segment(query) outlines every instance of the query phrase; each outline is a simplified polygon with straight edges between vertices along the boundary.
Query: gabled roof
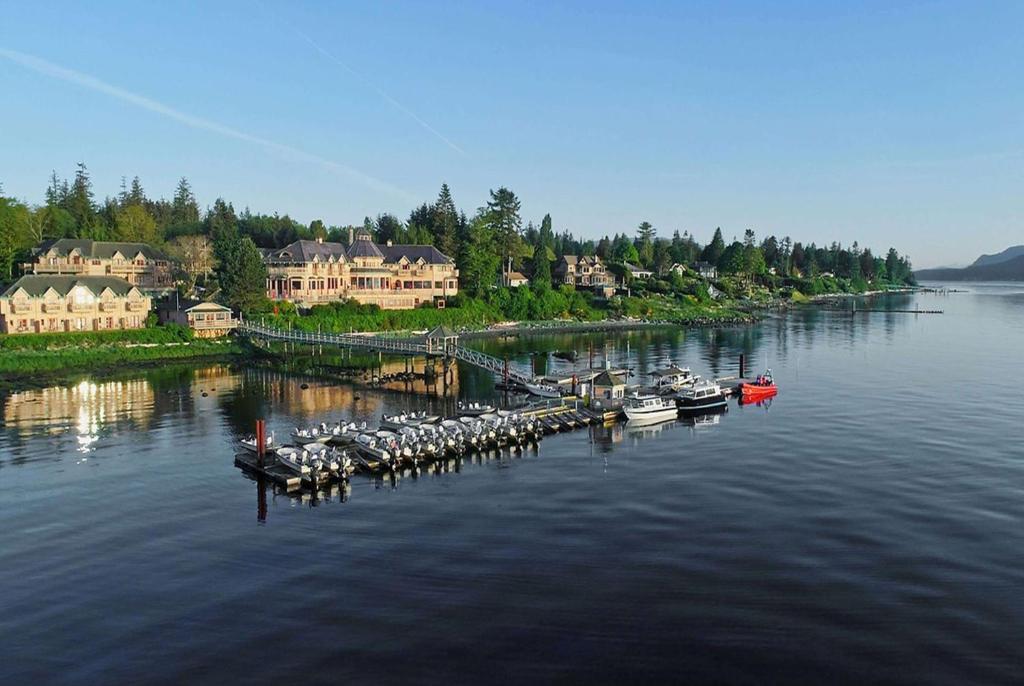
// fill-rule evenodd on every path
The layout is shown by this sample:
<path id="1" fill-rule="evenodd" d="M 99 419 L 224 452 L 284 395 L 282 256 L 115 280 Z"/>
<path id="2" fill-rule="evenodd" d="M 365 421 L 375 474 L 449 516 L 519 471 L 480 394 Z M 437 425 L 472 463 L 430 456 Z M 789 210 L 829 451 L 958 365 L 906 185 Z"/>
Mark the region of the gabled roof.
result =
<path id="1" fill-rule="evenodd" d="M 519 280 L 527 280 L 526 276 L 520 272 L 516 271 L 513 271 L 509 273 L 508 277 L 510 281 Z"/>
<path id="2" fill-rule="evenodd" d="M 215 302 L 181 298 L 176 301 L 174 298 L 168 298 L 158 304 L 158 309 L 163 310 L 188 312 L 196 309 L 203 310 L 212 310 L 230 312 L 230 308 Z"/>
<path id="3" fill-rule="evenodd" d="M 37 256 L 52 251 L 59 256 L 67 256 L 77 249 L 78 253 L 83 257 L 89 259 L 112 259 L 115 254 L 119 253 L 129 259 L 134 259 L 136 255 L 141 254 L 148 259 L 159 260 L 168 260 L 168 256 L 156 248 L 145 243 L 97 241 L 86 239 L 75 239 L 64 238 L 46 240 L 33 249 L 33 255 Z"/>
<path id="4" fill-rule="evenodd" d="M 265 251 L 265 260 L 272 262 L 280 262 L 303 263 L 312 262 L 314 257 L 326 262 L 331 256 L 337 261 L 345 261 L 346 249 L 341 243 L 321 242 L 309 240 L 298 240 L 280 249 Z"/>
<path id="5" fill-rule="evenodd" d="M 597 375 L 593 380 L 593 385 L 606 386 L 626 385 L 626 380 L 625 375 L 621 373 L 613 372 L 606 370 Z"/>
<path id="6" fill-rule="evenodd" d="M 0 297 L 10 297 L 21 288 L 31 297 L 41 297 L 51 288 L 59 295 L 63 297 L 69 293 L 77 286 L 83 286 L 87 288 L 95 295 L 99 295 L 108 287 L 116 296 L 125 296 L 137 288 L 123 279 L 106 276 L 43 275 L 27 275 L 20 278 L 5 291 Z"/>
<path id="7" fill-rule="evenodd" d="M 650 373 L 651 376 L 658 377 L 663 377 L 676 376 L 690 373 L 690 369 L 683 369 L 675 365 L 673 365 L 667 368 L 656 370 Z"/>
<path id="8" fill-rule="evenodd" d="M 640 267 L 624 261 L 624 267 L 631 272 L 652 273 L 651 270 Z"/>
<path id="9" fill-rule="evenodd" d="M 562 260 L 569 265 L 574 265 L 579 264 L 596 266 L 602 263 L 599 257 L 595 255 L 586 255 L 582 256 L 566 254 L 562 256 Z"/>
<path id="10" fill-rule="evenodd" d="M 443 325 L 439 325 L 425 334 L 425 339 L 431 340 L 434 339 L 444 339 L 458 336 L 458 334 L 449 328 Z"/>
<path id="11" fill-rule="evenodd" d="M 399 263 L 404 256 L 411 263 L 421 259 L 426 264 L 452 264 L 453 260 L 433 246 L 425 245 L 397 244 L 399 245 L 377 245 L 378 250 L 383 254 L 385 263 Z"/>
<path id="12" fill-rule="evenodd" d="M 704 269 L 714 268 L 716 266 L 706 261 L 698 261 L 693 264 L 694 268 L 699 270 Z"/>

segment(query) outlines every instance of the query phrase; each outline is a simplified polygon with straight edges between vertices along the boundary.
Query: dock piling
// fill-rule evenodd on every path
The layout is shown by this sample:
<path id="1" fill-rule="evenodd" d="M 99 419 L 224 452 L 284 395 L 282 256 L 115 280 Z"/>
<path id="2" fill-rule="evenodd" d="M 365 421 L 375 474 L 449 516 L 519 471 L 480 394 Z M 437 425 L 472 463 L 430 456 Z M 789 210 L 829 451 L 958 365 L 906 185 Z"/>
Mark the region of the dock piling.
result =
<path id="1" fill-rule="evenodd" d="M 256 441 L 258 466 L 262 469 L 264 467 L 266 447 L 265 420 L 259 418 L 256 422 Z"/>
<path id="2" fill-rule="evenodd" d="M 739 357 L 739 376 L 741 379 L 746 377 L 745 371 L 745 356 L 742 352 Z"/>

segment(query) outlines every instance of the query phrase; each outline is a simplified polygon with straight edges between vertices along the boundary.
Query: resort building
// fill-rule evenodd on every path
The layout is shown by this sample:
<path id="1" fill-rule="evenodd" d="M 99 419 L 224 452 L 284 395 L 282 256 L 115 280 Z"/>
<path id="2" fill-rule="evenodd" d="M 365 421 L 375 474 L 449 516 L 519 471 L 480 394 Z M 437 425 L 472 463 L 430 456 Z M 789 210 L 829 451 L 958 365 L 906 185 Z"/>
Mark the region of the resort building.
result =
<path id="1" fill-rule="evenodd" d="M 111 242 L 64 238 L 45 241 L 32 250 L 31 257 L 32 261 L 23 265 L 24 272 L 34 274 L 93 276 L 110 276 L 120 278 L 144 290 L 166 290 L 173 286 L 172 264 L 170 258 L 160 251 L 145 243 Z"/>
<path id="2" fill-rule="evenodd" d="M 594 289 L 613 288 L 615 284 L 613 275 L 609 274 L 605 265 L 597 256 L 564 255 L 553 270 L 556 281 L 580 288 Z"/>
<path id="3" fill-rule="evenodd" d="M 231 309 L 217 303 L 183 299 L 173 297 L 157 305 L 158 320 L 162 324 L 176 324 L 189 327 L 193 330 L 195 336 L 199 338 L 213 338 L 227 335 L 239 325 Z"/>
<path id="4" fill-rule="evenodd" d="M 94 331 L 143 328 L 151 306 L 151 299 L 136 286 L 123 279 L 107 276 L 26 275 L 20 278 L 0 296 L 0 333 L 28 333 Z"/>
<path id="5" fill-rule="evenodd" d="M 264 259 L 268 269 L 267 295 L 270 299 L 291 301 L 302 306 L 352 299 L 361 303 L 378 305 L 383 309 L 412 309 L 426 302 L 443 309 L 446 299 L 458 293 L 458 271 L 453 260 L 432 246 L 376 244 L 364 230 L 356 235 L 350 246 L 330 242 L 299 240 L 283 248 L 266 252 Z"/>

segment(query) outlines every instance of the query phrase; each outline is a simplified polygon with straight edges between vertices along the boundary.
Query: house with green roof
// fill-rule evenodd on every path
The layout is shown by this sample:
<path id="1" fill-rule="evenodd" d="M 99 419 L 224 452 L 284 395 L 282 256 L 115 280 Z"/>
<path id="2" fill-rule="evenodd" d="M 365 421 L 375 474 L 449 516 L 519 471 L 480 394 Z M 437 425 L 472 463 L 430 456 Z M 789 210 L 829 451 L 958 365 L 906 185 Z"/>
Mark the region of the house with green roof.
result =
<path id="1" fill-rule="evenodd" d="M 144 328 L 152 303 L 151 298 L 137 286 L 123 279 L 109 276 L 45 275 L 26 275 L 17 280 L 0 295 L 0 332 L 8 334 L 27 333 L 47 333 Z"/>
<path id="2" fill-rule="evenodd" d="M 61 238 L 45 241 L 32 250 L 30 262 L 22 265 L 25 273 L 41 275 L 109 276 L 120 278 L 147 291 L 165 291 L 174 287 L 172 259 L 157 248 L 144 243 L 97 241 L 86 239 Z"/>

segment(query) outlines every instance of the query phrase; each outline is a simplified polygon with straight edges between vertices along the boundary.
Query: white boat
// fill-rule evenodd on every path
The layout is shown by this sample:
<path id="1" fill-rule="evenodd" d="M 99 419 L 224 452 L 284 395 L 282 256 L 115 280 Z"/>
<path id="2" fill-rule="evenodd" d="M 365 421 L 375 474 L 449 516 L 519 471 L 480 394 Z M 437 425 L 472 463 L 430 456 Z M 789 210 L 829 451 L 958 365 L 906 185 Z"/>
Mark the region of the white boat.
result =
<path id="1" fill-rule="evenodd" d="M 252 436 L 240 440 L 239 443 L 240 447 L 245 450 L 255 454 L 257 450 L 256 436 Z M 272 432 L 267 438 L 265 448 L 268 451 L 272 451 L 279 447 L 276 443 L 274 432 Z"/>
<path id="2" fill-rule="evenodd" d="M 392 456 L 388 449 L 383 445 L 381 440 L 374 436 L 367 434 L 358 434 L 355 438 L 355 444 L 358 450 L 362 453 L 377 460 L 390 464 Z"/>
<path id="3" fill-rule="evenodd" d="M 559 387 L 543 383 L 524 383 L 524 385 L 530 394 L 540 397 L 551 398 L 561 398 L 562 394 Z"/>
<path id="4" fill-rule="evenodd" d="M 652 423 L 676 419 L 678 410 L 674 399 L 656 395 L 643 395 L 635 394 L 626 398 L 623 409 L 629 421 L 635 424 Z"/>
<path id="5" fill-rule="evenodd" d="M 305 450 L 299 448 L 289 447 L 283 447 L 276 450 L 277 459 L 283 465 L 301 476 L 310 476 L 312 469 L 308 454 Z"/>
<path id="6" fill-rule="evenodd" d="M 680 388 L 691 385 L 701 377 L 693 375 L 689 367 L 681 367 L 671 364 L 668 368 L 651 371 L 650 376 L 654 379 L 656 389 L 660 391 L 677 390 Z"/>
<path id="7" fill-rule="evenodd" d="M 292 433 L 292 439 L 297 443 L 303 444 L 313 442 L 325 444 L 331 439 L 332 433 L 324 423 L 320 427 L 306 428 L 295 428 Z"/>
<path id="8" fill-rule="evenodd" d="M 496 409 L 490 405 L 482 405 L 478 402 L 468 403 L 460 403 L 458 405 L 458 412 L 460 416 L 469 417 L 473 417 L 492 412 Z"/>

